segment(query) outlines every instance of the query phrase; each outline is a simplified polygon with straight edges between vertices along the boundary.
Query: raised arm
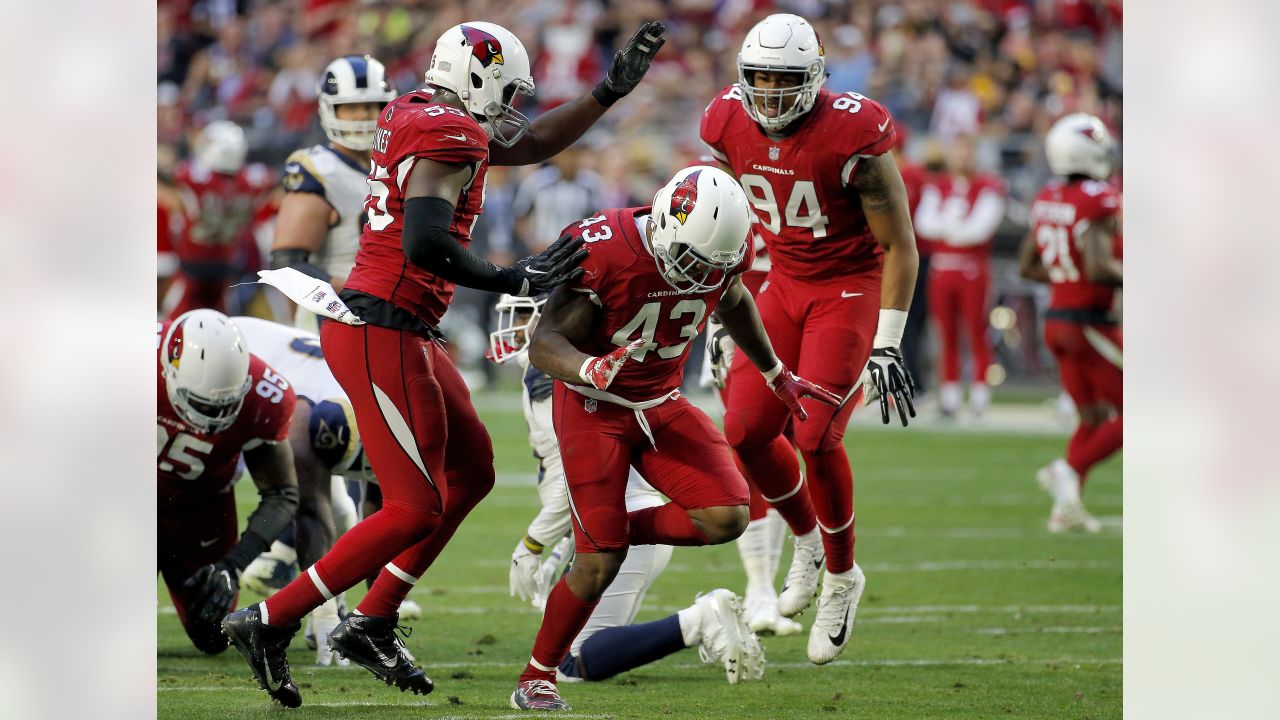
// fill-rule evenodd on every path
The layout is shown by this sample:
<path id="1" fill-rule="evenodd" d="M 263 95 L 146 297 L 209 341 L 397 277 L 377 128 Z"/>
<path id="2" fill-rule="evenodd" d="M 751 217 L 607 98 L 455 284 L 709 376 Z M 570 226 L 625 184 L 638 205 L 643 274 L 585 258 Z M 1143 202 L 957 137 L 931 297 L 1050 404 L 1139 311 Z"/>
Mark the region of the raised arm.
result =
<path id="1" fill-rule="evenodd" d="M 606 77 L 589 93 L 544 113 L 532 122 L 528 130 L 512 148 L 504 148 L 496 143 L 490 144 L 490 162 L 495 165 L 525 165 L 537 163 L 552 157 L 581 137 L 613 104 L 633 90 L 644 77 L 654 56 L 665 42 L 663 35 L 665 28 L 661 22 L 651 21 L 642 25 L 628 43 L 616 53 Z"/>

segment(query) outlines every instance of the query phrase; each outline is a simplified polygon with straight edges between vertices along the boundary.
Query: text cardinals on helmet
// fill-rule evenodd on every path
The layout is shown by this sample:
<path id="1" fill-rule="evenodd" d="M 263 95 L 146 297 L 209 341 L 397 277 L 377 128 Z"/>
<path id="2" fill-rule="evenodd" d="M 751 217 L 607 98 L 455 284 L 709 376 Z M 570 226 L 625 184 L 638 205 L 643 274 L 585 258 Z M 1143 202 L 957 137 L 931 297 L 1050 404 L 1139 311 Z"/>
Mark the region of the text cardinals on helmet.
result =
<path id="1" fill-rule="evenodd" d="M 446 30 L 438 40 L 425 79 L 426 83 L 455 93 L 464 103 L 465 107 L 495 142 L 504 147 L 512 147 L 528 129 L 529 119 L 514 109 L 515 95 L 533 95 L 534 89 L 529 57 L 523 45 L 516 36 L 504 28 L 493 23 L 476 21 L 460 24 Z"/>
<path id="2" fill-rule="evenodd" d="M 726 275 L 744 257 L 751 216 L 745 192 L 731 176 L 718 168 L 707 166 L 693 166 L 681 170 L 655 194 L 650 219 L 653 230 L 650 241 L 658 269 L 669 284 L 678 291 L 690 293 L 710 291 L 722 284 Z"/>

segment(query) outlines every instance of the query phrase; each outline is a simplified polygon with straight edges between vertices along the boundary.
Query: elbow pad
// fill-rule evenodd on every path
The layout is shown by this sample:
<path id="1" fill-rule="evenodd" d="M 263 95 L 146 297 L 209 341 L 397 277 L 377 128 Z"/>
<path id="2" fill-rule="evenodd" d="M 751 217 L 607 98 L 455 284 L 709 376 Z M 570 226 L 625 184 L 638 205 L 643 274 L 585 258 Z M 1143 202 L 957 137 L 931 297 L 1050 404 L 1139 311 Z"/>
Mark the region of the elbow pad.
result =
<path id="1" fill-rule="evenodd" d="M 333 278 L 331 274 L 309 262 L 310 251 L 300 248 L 285 248 L 283 249 L 273 249 L 270 254 L 270 266 L 272 270 L 280 269 L 286 267 L 291 267 L 309 276 L 328 282 Z"/>

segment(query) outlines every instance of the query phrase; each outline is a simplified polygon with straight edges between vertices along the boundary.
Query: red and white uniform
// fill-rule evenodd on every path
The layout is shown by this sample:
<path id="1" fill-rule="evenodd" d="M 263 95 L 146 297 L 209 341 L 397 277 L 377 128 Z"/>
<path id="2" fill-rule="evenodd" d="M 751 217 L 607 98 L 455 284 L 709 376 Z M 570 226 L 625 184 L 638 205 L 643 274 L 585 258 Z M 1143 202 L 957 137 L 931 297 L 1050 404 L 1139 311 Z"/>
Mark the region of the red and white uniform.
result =
<path id="1" fill-rule="evenodd" d="M 650 343 L 628 360 L 606 391 L 557 381 L 553 390 L 553 419 L 570 494 L 579 552 L 615 550 L 642 543 L 629 526 L 625 501 L 629 465 L 633 460 L 644 479 L 684 509 L 746 504 L 748 488 L 735 466 L 726 441 L 707 416 L 678 392 L 690 347 L 723 293 L 723 285 L 709 292 L 679 293 L 662 277 L 636 223 L 650 213 L 648 207 L 608 210 L 566 228 L 564 233 L 583 237 L 589 254 L 582 264 L 584 275 L 566 288 L 587 294 L 601 308 L 596 328 L 578 349 L 592 356 L 604 355 L 643 337 Z M 751 266 L 751 252 L 728 275 L 738 275 Z"/>
<path id="2" fill-rule="evenodd" d="M 954 384 L 960 380 L 960 336 L 963 329 L 971 355 L 972 382 L 985 384 L 985 373 L 991 362 L 991 349 L 986 335 L 990 286 L 990 254 L 995 233 L 1004 216 L 1005 190 L 1001 180 L 993 175 L 978 174 L 973 176 L 939 175 L 924 184 L 915 214 L 915 226 L 921 235 L 928 238 L 931 251 L 928 274 L 928 308 L 939 332 L 942 355 L 941 381 Z"/>
<path id="3" fill-rule="evenodd" d="M 246 166 L 234 175 L 213 172 L 197 162 L 187 160 L 176 169 L 174 178 L 184 205 L 185 225 L 175 248 L 180 264 L 183 295 L 169 317 L 174 318 L 191 309 L 206 308 L 225 310 L 224 296 L 245 258 L 258 252 L 253 233 L 256 225 L 269 219 L 268 205 L 276 177 L 265 165 L 255 163 Z"/>
<path id="4" fill-rule="evenodd" d="M 851 180 L 861 158 L 886 153 L 898 142 L 893 120 L 883 105 L 856 93 L 836 94 L 824 88 L 790 134 L 772 139 L 746 114 L 738 85 L 730 85 L 706 108 L 701 127 L 702 139 L 739 180 L 752 203 L 756 220 L 753 229 L 761 235 L 772 263 L 769 275 L 755 302 L 779 359 L 800 376 L 842 395 L 851 392 L 870 355 L 880 307 L 881 249 L 870 230 Z M 801 476 L 792 445 L 781 437 L 790 415 L 743 354 L 737 353 L 728 377 L 725 434 L 739 455 L 748 478 L 767 499 L 794 496 Z M 809 421 L 794 423 L 795 444 L 805 456 L 818 522 L 847 536 L 842 550 L 829 546 L 828 559 L 839 556 L 831 571 L 842 572 L 852 565 L 852 477 L 841 441 L 855 402 L 836 408 L 805 398 Z M 803 521 L 776 504 L 796 533 L 812 530 L 812 515 Z"/>
<path id="5" fill-rule="evenodd" d="M 429 567 L 468 512 L 491 490 L 494 480 L 492 443 L 471 402 L 468 388 L 432 330 L 451 302 L 454 285 L 409 262 L 402 250 L 404 191 L 420 159 L 471 167 L 471 179 L 457 196 L 450 232 L 463 245 L 469 244 L 471 228 L 482 207 L 489 138 L 479 124 L 460 109 L 433 102 L 429 90 L 403 94 L 385 107 L 377 123 L 365 210 L 367 217 L 354 266 L 340 295 L 368 324 L 356 326 L 324 321 L 320 333 L 324 358 L 352 404 L 367 458 L 382 488 L 383 508 L 343 535 L 309 573 L 301 576 L 267 601 L 270 618 L 292 623 L 330 597 L 381 570 L 381 576 L 359 607 L 361 613 L 384 617 L 394 612 L 415 579 Z"/>
<path id="6" fill-rule="evenodd" d="M 164 361 L 161 348 L 157 358 L 158 385 L 157 444 L 158 494 L 158 566 L 185 626 L 185 609 L 190 601 L 181 585 L 199 567 L 222 560 L 236 544 L 239 536 L 233 487 L 240 453 L 266 443 L 285 442 L 297 397 L 287 381 L 257 356 L 250 356 L 250 372 L 252 384 L 233 425 L 220 432 L 206 433 L 185 423 L 170 402 L 159 363 Z M 169 323 L 162 323 L 158 330 L 158 338 L 163 338 Z"/>
<path id="7" fill-rule="evenodd" d="M 1031 207 L 1032 231 L 1042 262 L 1049 274 L 1051 287 L 1050 307 L 1045 324 L 1045 342 L 1057 359 L 1063 386 L 1079 408 L 1104 402 L 1123 408 L 1122 377 L 1120 358 L 1122 347 L 1121 329 L 1111 316 L 1115 288 L 1089 282 L 1084 276 L 1084 260 L 1081 244 L 1085 229 L 1091 223 L 1107 220 L 1121 212 L 1121 194 L 1115 187 L 1103 181 L 1081 180 L 1070 182 L 1055 179 L 1038 194 Z"/>

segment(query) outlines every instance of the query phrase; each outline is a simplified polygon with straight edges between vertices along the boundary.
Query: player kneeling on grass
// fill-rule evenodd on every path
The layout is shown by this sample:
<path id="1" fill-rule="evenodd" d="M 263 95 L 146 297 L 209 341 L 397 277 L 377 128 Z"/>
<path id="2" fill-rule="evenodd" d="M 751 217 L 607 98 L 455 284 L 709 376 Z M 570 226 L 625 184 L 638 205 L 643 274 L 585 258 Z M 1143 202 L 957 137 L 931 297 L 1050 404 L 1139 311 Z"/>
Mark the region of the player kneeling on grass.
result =
<path id="1" fill-rule="evenodd" d="M 556 289 L 549 298 L 529 349 L 531 363 L 557 380 L 553 388 L 553 421 L 563 462 L 578 554 L 571 571 L 552 588 L 533 652 L 509 701 L 517 709 L 567 710 L 555 684 L 557 668 L 621 566 L 631 545 L 701 545 L 725 543 L 739 536 L 747 524 L 747 489 L 721 432 L 678 391 L 690 342 L 699 332 L 707 315 L 715 311 L 746 357 L 758 367 L 775 393 L 802 419 L 801 396 L 839 404 L 840 397 L 795 376 L 778 361 L 750 297 L 737 276 L 751 265 L 751 253 L 745 242 L 751 221 L 745 193 L 727 173 L 707 166 L 686 167 L 655 195 L 652 208 L 613 209 L 569 226 L 564 235 L 583 239 L 588 252 L 582 277 Z M 624 501 L 630 464 L 673 502 L 628 513 Z"/>
<path id="2" fill-rule="evenodd" d="M 765 657 L 757 639 L 744 622 L 739 598 L 727 589 L 717 589 L 699 597 L 693 605 L 661 620 L 632 626 L 649 587 L 665 569 L 672 555 L 672 546 L 654 544 L 630 548 L 610 588 L 575 639 L 556 673 L 560 681 L 603 680 L 687 648 L 698 647 L 703 661 L 723 665 L 731 684 L 743 679 L 758 679 L 763 676 Z M 568 535 L 572 521 L 562 462 L 552 420 L 552 378 L 528 363 L 528 340 L 545 300 L 504 295 L 497 304 L 498 328 L 490 336 L 490 357 L 500 363 L 516 359 L 523 371 L 523 407 L 531 445 L 539 461 L 538 488 L 542 508 L 516 546 L 509 571 L 511 593 L 543 611 L 550 590 L 573 555 L 572 535 Z M 624 502 L 628 513 L 662 505 L 666 500 L 632 468 L 628 475 Z M 553 551 L 544 552 L 546 546 L 555 543 Z"/>
<path id="3" fill-rule="evenodd" d="M 297 397 L 286 379 L 249 351 L 239 328 L 220 312 L 203 309 L 190 311 L 158 327 L 158 565 L 185 630 L 197 648 L 211 654 L 223 652 L 228 644 L 219 627 L 222 617 L 236 605 L 241 572 L 293 518 L 300 499 L 289 444 L 286 440 Z M 241 455 L 262 499 L 257 509 L 250 515 L 246 530 L 239 537 L 234 486 L 238 460 Z"/>

